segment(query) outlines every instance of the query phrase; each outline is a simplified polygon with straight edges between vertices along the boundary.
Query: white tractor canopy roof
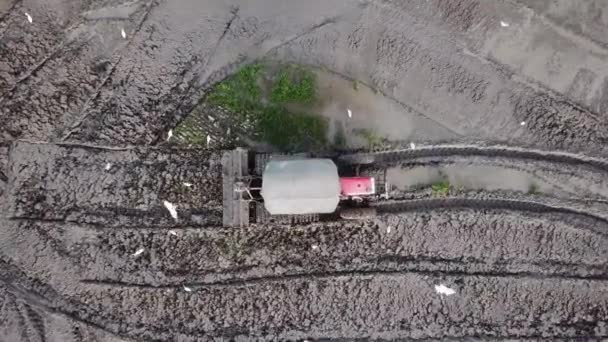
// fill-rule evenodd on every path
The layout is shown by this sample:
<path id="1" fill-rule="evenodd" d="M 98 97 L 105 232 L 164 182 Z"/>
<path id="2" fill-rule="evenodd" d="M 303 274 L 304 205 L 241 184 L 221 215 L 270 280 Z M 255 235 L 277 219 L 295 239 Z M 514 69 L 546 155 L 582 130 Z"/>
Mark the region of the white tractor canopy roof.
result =
<path id="1" fill-rule="evenodd" d="M 291 160 L 271 161 L 266 165 L 263 175 L 261 192 L 266 210 L 273 215 L 279 215 L 284 214 L 288 215 L 297 214 L 328 213 L 334 212 L 339 202 L 340 184 L 336 165 L 329 159 L 305 159 L 301 160 Z"/>

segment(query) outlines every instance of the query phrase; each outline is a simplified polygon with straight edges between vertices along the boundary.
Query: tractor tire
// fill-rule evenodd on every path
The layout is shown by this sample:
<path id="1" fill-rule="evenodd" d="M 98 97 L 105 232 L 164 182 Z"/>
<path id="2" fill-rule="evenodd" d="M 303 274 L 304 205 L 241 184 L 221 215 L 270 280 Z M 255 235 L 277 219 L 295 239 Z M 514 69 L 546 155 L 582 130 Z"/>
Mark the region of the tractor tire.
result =
<path id="1" fill-rule="evenodd" d="M 341 162 L 348 165 L 370 165 L 376 162 L 375 158 L 376 159 L 374 154 L 368 153 L 361 153 L 357 154 L 354 154 L 341 156 L 337 159 Z"/>
<path id="2" fill-rule="evenodd" d="M 340 218 L 348 220 L 366 220 L 373 219 L 376 215 L 376 208 L 365 207 L 363 208 L 351 208 L 340 210 Z"/>

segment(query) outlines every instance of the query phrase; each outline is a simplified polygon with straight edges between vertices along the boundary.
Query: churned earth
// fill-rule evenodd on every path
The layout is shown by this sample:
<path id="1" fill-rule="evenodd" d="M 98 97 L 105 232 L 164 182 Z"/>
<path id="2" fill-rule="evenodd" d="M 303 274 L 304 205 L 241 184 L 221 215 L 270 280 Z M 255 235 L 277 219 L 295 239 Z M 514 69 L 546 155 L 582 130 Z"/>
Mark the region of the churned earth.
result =
<path id="1" fill-rule="evenodd" d="M 597 339 L 608 338 L 608 114 L 608 6 L 601 0 L 552 0 L 279 1 L 148 1 L 0 0 L 0 341 L 157 341 L 353 339 L 482 340 Z M 229 126 L 236 132 L 239 124 L 208 109 L 218 123 L 209 122 L 211 143 L 190 147 L 165 144 L 169 132 L 198 108 L 211 88 L 244 66 L 260 59 L 308 65 L 317 70 L 324 102 L 318 112 L 350 129 L 366 128 L 405 147 L 432 151 L 373 167 L 390 169 L 392 202 L 380 208 L 377 219 L 360 222 L 336 221 L 299 225 L 254 225 L 244 228 L 222 228 L 221 150 Z M 445 179 L 451 185 L 438 192 L 424 186 Z M 478 154 L 476 147 L 500 143 L 504 148 Z M 178 219 L 173 220 L 164 202 L 174 203 Z M 439 284 L 454 290 L 452 296 L 436 292 Z M 456 151 L 446 144 L 474 146 Z M 512 148 L 535 152 L 503 152 Z"/>

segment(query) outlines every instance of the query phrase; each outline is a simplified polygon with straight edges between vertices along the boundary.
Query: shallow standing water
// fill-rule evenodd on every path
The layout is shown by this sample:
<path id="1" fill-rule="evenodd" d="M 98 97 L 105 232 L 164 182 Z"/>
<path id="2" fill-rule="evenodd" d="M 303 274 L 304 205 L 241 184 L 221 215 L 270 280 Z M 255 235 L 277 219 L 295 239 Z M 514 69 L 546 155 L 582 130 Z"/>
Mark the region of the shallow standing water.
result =
<path id="1" fill-rule="evenodd" d="M 500 167 L 483 165 L 461 165 L 454 164 L 442 166 L 426 166 L 410 168 L 409 169 L 397 167 L 391 168 L 387 170 L 387 179 L 390 185 L 395 187 L 400 190 L 406 191 L 429 186 L 435 183 L 446 181 L 453 187 L 469 190 L 506 190 L 522 192 L 532 192 L 553 193 L 557 191 L 553 186 L 542 179 L 528 172 Z"/>
<path id="2" fill-rule="evenodd" d="M 456 138 L 457 135 L 438 123 L 408 108 L 389 98 L 360 82 L 350 80 L 333 73 L 319 69 L 314 69 L 318 84 L 318 102 L 313 108 L 313 112 L 317 113 L 326 118 L 329 124 L 328 141 L 334 141 L 336 134 L 342 130 L 347 145 L 351 147 L 366 147 L 369 141 L 358 132 L 365 130 L 378 138 L 384 138 L 390 140 L 414 140 L 436 141 Z M 350 118 L 348 114 L 349 109 L 352 114 Z"/>

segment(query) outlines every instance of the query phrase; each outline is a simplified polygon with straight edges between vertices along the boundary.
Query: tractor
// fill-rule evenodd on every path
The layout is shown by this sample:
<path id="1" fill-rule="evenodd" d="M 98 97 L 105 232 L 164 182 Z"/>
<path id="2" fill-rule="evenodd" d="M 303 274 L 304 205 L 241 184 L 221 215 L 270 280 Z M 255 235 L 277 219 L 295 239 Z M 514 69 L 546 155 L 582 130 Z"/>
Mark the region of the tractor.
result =
<path id="1" fill-rule="evenodd" d="M 343 219 L 365 219 L 375 216 L 375 209 L 369 204 L 381 197 L 387 197 L 385 174 L 361 175 L 359 171 L 361 165 L 356 163 L 340 163 L 339 167 L 331 158 L 311 158 L 306 155 L 273 155 L 252 153 L 246 150 L 240 148 L 230 151 L 225 151 L 222 158 L 224 197 L 224 209 L 223 222 L 224 226 L 247 226 L 250 222 L 263 223 L 275 221 L 285 223 L 303 223 L 316 221 L 323 217 L 339 217 Z"/>

